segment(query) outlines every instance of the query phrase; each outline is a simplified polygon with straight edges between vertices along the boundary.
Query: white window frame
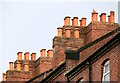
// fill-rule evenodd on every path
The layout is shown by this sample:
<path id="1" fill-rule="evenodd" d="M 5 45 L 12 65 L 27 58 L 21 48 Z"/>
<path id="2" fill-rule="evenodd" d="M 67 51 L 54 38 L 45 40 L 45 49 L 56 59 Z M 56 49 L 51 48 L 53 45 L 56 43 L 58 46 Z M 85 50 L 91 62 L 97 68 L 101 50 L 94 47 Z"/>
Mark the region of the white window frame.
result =
<path id="1" fill-rule="evenodd" d="M 108 73 L 109 75 L 109 80 L 107 81 L 110 81 L 110 61 L 108 60 L 109 61 L 105 62 L 103 69 L 103 82 L 105 81 L 105 77 Z M 107 65 L 109 65 L 109 69 L 106 73 L 105 70 L 107 69 L 105 69 Z"/>

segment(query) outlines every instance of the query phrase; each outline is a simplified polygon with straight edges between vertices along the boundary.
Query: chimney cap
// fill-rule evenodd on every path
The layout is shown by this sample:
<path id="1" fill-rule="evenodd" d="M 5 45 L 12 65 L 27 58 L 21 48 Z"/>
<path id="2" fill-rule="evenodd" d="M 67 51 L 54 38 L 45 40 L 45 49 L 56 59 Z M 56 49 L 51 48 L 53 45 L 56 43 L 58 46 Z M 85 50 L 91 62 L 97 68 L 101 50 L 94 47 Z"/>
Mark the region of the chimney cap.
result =
<path id="1" fill-rule="evenodd" d="M 48 49 L 47 53 L 49 51 L 54 51 L 52 49 Z"/>
<path id="2" fill-rule="evenodd" d="M 62 27 L 58 27 L 57 29 L 62 29 Z"/>
<path id="3" fill-rule="evenodd" d="M 73 17 L 73 19 L 78 19 L 78 17 Z"/>
<path id="4" fill-rule="evenodd" d="M 71 30 L 71 28 L 65 28 L 65 30 Z"/>
<path id="5" fill-rule="evenodd" d="M 12 63 L 14 62 L 10 62 L 8 63 Z"/>
<path id="6" fill-rule="evenodd" d="M 82 19 L 88 19 L 84 17 L 83 17 Z"/>
<path id="7" fill-rule="evenodd" d="M 106 13 L 102 13 L 101 15 L 106 15 Z"/>
<path id="8" fill-rule="evenodd" d="M 24 62 L 24 64 L 29 64 L 29 62 Z"/>
<path id="9" fill-rule="evenodd" d="M 77 30 L 79 31 L 79 28 L 75 28 L 74 31 Z"/>
<path id="10" fill-rule="evenodd" d="M 69 16 L 67 16 L 63 19 L 65 20 L 67 18 L 72 18 Z"/>
<path id="11" fill-rule="evenodd" d="M 83 19 L 79 20 L 79 21 L 83 21 L 81 20 Z"/>
<path id="12" fill-rule="evenodd" d="M 32 54 L 36 54 L 34 51 Z"/>
<path id="13" fill-rule="evenodd" d="M 29 54 L 29 52 L 25 52 L 24 55 L 27 54 Z"/>
<path id="14" fill-rule="evenodd" d="M 21 53 L 23 52 L 19 52 L 17 54 Z"/>
<path id="15" fill-rule="evenodd" d="M 114 11 L 110 11 L 110 13 L 114 13 Z"/>
<path id="16" fill-rule="evenodd" d="M 39 51 L 45 50 L 46 52 L 46 49 L 42 49 Z"/>

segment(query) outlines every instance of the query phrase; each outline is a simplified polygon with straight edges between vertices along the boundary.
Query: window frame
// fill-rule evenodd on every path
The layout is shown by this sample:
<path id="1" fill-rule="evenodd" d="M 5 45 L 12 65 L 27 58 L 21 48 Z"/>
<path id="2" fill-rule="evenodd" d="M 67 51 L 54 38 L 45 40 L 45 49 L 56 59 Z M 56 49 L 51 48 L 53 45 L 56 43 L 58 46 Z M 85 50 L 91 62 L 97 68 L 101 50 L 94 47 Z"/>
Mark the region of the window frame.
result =
<path id="1" fill-rule="evenodd" d="M 103 75 L 102 79 L 103 83 L 105 81 L 105 77 L 108 73 L 109 75 L 109 80 L 107 81 L 110 81 L 110 61 L 109 60 L 107 61 L 103 64 Z M 106 71 L 106 66 L 109 66 L 109 69 L 106 73 L 105 69 Z"/>

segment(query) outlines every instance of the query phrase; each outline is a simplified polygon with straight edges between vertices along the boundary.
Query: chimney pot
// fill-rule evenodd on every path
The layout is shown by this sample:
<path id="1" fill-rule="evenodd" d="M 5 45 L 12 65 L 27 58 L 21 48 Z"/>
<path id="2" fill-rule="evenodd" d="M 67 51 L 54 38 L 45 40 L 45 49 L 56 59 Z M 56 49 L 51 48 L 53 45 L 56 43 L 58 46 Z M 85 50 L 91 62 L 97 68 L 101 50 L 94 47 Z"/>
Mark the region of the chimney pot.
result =
<path id="1" fill-rule="evenodd" d="M 86 26 L 86 18 L 82 18 L 82 25 L 83 27 Z"/>
<path id="2" fill-rule="evenodd" d="M 9 70 L 13 70 L 14 69 L 13 64 L 13 62 L 9 62 Z"/>
<path id="3" fill-rule="evenodd" d="M 98 13 L 96 12 L 92 12 L 92 17 L 91 15 L 92 21 L 93 22 L 98 21 Z"/>
<path id="4" fill-rule="evenodd" d="M 58 32 L 57 34 L 59 34 L 57 35 L 61 37 L 62 35 L 62 28 L 60 27 L 57 28 Z"/>
<path id="5" fill-rule="evenodd" d="M 108 15 L 108 22 L 110 22 L 110 15 Z"/>
<path id="6" fill-rule="evenodd" d="M 53 57 L 53 50 L 51 49 L 50 48 L 47 52 L 47 57 Z"/>
<path id="7" fill-rule="evenodd" d="M 74 32 L 74 36 L 75 38 L 79 38 L 79 29 L 75 29 Z"/>
<path id="8" fill-rule="evenodd" d="M 66 16 L 64 19 L 64 25 L 66 26 L 70 26 L 70 18 L 72 17 Z"/>
<path id="9" fill-rule="evenodd" d="M 78 21 L 80 21 L 80 26 L 82 26 L 82 19 Z"/>
<path id="10" fill-rule="evenodd" d="M 42 49 L 40 52 L 41 52 L 41 57 L 46 57 L 46 49 Z"/>
<path id="11" fill-rule="evenodd" d="M 72 26 L 78 26 L 78 17 L 73 17 L 72 22 Z"/>
<path id="12" fill-rule="evenodd" d="M 110 22 L 113 22 L 114 24 L 115 20 L 115 12 L 114 11 L 110 11 Z"/>
<path id="13" fill-rule="evenodd" d="M 18 52 L 17 54 L 17 58 L 18 60 L 22 60 L 22 52 Z"/>
<path id="14" fill-rule="evenodd" d="M 36 60 L 36 53 L 33 52 L 31 55 L 31 60 Z"/>
<path id="15" fill-rule="evenodd" d="M 106 22 L 106 13 L 102 13 L 100 16 L 100 22 Z"/>
<path id="16" fill-rule="evenodd" d="M 3 81 L 6 81 L 6 74 L 4 72 L 2 77 L 3 79 Z"/>
<path id="17" fill-rule="evenodd" d="M 70 28 L 66 28 L 65 31 L 65 35 L 66 37 L 70 37 L 71 35 L 71 29 Z"/>
<path id="18" fill-rule="evenodd" d="M 27 62 L 25 63 L 24 64 L 24 71 L 29 71 L 29 63 Z"/>
<path id="19" fill-rule="evenodd" d="M 16 69 L 17 71 L 21 71 L 21 64 L 22 63 L 18 62 L 16 64 Z"/>
<path id="20" fill-rule="evenodd" d="M 24 60 L 29 60 L 29 52 L 26 52 L 24 55 Z"/>

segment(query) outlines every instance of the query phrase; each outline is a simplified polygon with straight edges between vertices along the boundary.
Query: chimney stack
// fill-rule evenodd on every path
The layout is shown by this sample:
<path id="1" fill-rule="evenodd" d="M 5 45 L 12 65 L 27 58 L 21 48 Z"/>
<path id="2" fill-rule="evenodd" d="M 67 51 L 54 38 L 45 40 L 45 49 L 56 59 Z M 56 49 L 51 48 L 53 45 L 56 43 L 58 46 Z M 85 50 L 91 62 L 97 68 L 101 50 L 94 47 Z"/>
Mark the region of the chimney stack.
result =
<path id="1" fill-rule="evenodd" d="M 106 22 L 106 13 L 102 13 L 100 16 L 100 22 Z"/>
<path id="2" fill-rule="evenodd" d="M 58 32 L 59 33 L 57 33 L 60 38 L 62 35 L 62 28 L 60 27 L 57 28 Z"/>
<path id="3" fill-rule="evenodd" d="M 74 32 L 74 36 L 75 38 L 79 38 L 79 29 L 75 29 Z"/>
<path id="4" fill-rule="evenodd" d="M 24 60 L 29 60 L 29 52 L 26 52 L 24 55 Z"/>
<path id="5" fill-rule="evenodd" d="M 64 25 L 66 26 L 70 26 L 70 18 L 72 17 L 66 16 L 64 19 Z"/>
<path id="6" fill-rule="evenodd" d="M 72 26 L 78 26 L 78 17 L 73 17 L 72 22 Z"/>
<path id="7" fill-rule="evenodd" d="M 41 52 L 41 57 L 46 57 L 46 49 L 42 49 L 40 52 Z"/>
<path id="8" fill-rule="evenodd" d="M 36 60 L 36 53 L 32 53 L 31 56 L 31 60 Z"/>
<path id="9" fill-rule="evenodd" d="M 2 77 L 3 79 L 3 81 L 6 81 L 6 74 L 4 72 Z"/>
<path id="10" fill-rule="evenodd" d="M 47 57 L 53 57 L 53 50 L 51 49 L 50 48 L 47 52 Z"/>
<path id="11" fill-rule="evenodd" d="M 114 11 L 110 11 L 110 22 L 114 23 L 115 21 L 115 12 Z"/>
<path id="12" fill-rule="evenodd" d="M 13 70 L 14 69 L 13 64 L 13 62 L 9 62 L 9 70 Z"/>
<path id="13" fill-rule="evenodd" d="M 99 21 L 98 20 L 98 14 L 94 9 L 91 15 L 92 21 L 93 22 Z"/>
<path id="14" fill-rule="evenodd" d="M 29 63 L 27 62 L 25 63 L 24 64 L 24 71 L 29 71 Z"/>
<path id="15" fill-rule="evenodd" d="M 22 52 L 18 52 L 17 55 L 17 60 L 22 60 Z"/>
<path id="16" fill-rule="evenodd" d="M 16 64 L 16 69 L 17 71 L 21 71 L 21 64 L 22 63 L 18 62 Z"/>
<path id="17" fill-rule="evenodd" d="M 65 35 L 66 37 L 70 37 L 71 35 L 71 29 L 70 28 L 66 28 L 65 31 Z"/>

